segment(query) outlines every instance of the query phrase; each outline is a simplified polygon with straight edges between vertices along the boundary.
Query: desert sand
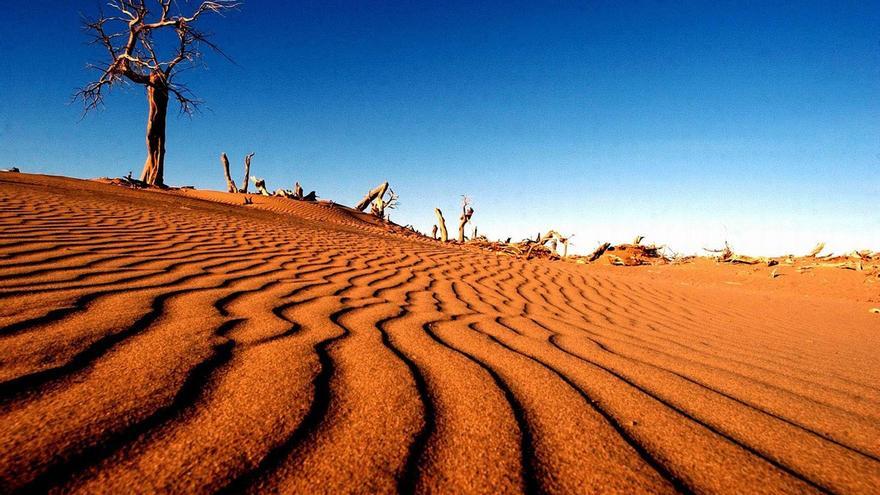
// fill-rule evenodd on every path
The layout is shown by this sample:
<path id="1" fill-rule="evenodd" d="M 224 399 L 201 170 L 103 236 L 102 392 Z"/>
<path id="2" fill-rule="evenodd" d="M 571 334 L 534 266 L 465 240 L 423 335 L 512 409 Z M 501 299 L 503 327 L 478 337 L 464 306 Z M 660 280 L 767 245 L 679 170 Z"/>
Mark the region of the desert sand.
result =
<path id="1" fill-rule="evenodd" d="M 827 268 L 800 273 L 780 267 L 780 277 L 770 278 L 767 267 L 720 265 L 705 259 L 681 266 L 620 267 L 517 259 L 393 232 L 366 215 L 331 205 L 257 196 L 245 207 L 241 195 L 191 190 L 144 191 L 91 181 L 6 173 L 0 181 L 0 491 L 111 493 L 154 492 L 410 493 L 877 493 L 880 488 L 880 316 L 868 310 L 880 306 L 880 282 L 875 275 Z"/>

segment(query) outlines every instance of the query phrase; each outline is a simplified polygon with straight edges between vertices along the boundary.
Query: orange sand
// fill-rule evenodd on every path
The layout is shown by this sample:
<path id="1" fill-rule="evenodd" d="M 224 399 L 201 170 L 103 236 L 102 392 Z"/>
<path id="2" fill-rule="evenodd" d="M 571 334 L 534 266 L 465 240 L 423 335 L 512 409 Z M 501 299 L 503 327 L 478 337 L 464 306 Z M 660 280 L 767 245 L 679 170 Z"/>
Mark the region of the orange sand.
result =
<path id="1" fill-rule="evenodd" d="M 137 191 L 98 182 L 4 173 L 0 181 L 0 491 L 151 492 L 201 493 L 210 491 L 506 493 L 545 492 L 877 493 L 880 486 L 880 316 L 867 311 L 880 305 L 880 281 L 873 275 L 830 268 L 801 274 L 782 266 L 776 279 L 767 267 L 717 265 L 704 260 L 689 265 L 626 268 L 543 261 L 524 261 L 388 232 L 384 226 L 345 208 L 254 196 L 254 206 L 241 206 L 241 196 L 199 191 Z"/>

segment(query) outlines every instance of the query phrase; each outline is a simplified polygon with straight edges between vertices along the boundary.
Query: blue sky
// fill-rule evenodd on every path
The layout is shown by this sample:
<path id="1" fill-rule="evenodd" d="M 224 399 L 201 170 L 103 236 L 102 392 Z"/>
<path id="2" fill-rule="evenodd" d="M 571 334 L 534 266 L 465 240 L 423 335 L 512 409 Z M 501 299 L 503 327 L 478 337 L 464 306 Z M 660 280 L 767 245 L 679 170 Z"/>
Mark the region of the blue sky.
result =
<path id="1" fill-rule="evenodd" d="M 880 5 L 876 1 L 854 2 L 362 2 L 246 0 L 241 10 L 207 25 L 236 64 L 209 55 L 206 70 L 184 73 L 184 80 L 207 104 L 200 116 L 169 118 L 166 182 L 221 190 L 224 185 L 218 157 L 225 150 L 239 171 L 243 155 L 254 150 L 254 174 L 266 178 L 270 188 L 289 187 L 297 180 L 323 197 L 352 205 L 371 187 L 386 178 L 400 195 L 401 206 L 391 218 L 429 232 L 436 205 L 455 218 L 462 193 L 474 199 L 474 223 L 490 237 L 525 237 L 552 228 L 575 235 L 576 251 L 589 251 L 600 241 L 626 241 L 638 234 L 686 253 L 729 240 L 735 249 L 760 255 L 807 251 L 819 239 L 833 250 L 880 247 Z M 81 105 L 69 103 L 72 92 L 91 78 L 84 64 L 102 58 L 100 49 L 85 44 L 78 13 L 95 14 L 101 1 L 35 1 L 10 3 L 0 21 L 0 167 L 17 166 L 26 171 L 83 177 L 137 175 L 143 163 L 146 104 L 141 88 L 121 88 L 108 98 L 105 109 L 80 120 Z"/>

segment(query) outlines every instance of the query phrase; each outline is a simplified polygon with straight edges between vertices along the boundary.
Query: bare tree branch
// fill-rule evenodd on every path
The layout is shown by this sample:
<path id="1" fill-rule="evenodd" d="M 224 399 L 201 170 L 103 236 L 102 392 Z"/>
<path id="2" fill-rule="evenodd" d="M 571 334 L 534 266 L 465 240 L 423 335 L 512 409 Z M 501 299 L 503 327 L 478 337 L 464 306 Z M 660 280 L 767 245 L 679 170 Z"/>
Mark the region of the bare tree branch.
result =
<path id="1" fill-rule="evenodd" d="M 179 84 L 174 84 L 167 87 L 172 94 L 173 94 L 178 102 L 180 109 L 180 113 L 190 116 L 200 111 L 200 107 L 204 103 L 203 100 L 196 98 L 186 86 Z"/>
<path id="2" fill-rule="evenodd" d="M 90 37 L 90 44 L 102 46 L 109 57 L 108 61 L 94 67 L 102 73 L 96 80 L 79 89 L 73 96 L 84 103 L 84 113 L 102 107 L 104 95 L 119 83 L 127 81 L 144 86 L 157 85 L 163 86 L 173 93 L 180 106 L 181 113 L 189 115 L 193 114 L 201 103 L 186 86 L 173 81 L 175 75 L 195 65 L 202 55 L 200 46 L 206 46 L 228 60 L 233 60 L 209 39 L 210 35 L 196 29 L 193 25 L 203 14 L 221 15 L 240 6 L 242 2 L 235 0 L 203 0 L 189 16 L 180 13 L 175 0 L 109 0 L 108 6 L 120 14 L 115 16 L 108 16 L 101 10 L 97 19 L 83 19 L 83 27 Z M 178 38 L 177 48 L 168 60 L 163 60 L 154 44 L 153 31 L 174 28 Z"/>

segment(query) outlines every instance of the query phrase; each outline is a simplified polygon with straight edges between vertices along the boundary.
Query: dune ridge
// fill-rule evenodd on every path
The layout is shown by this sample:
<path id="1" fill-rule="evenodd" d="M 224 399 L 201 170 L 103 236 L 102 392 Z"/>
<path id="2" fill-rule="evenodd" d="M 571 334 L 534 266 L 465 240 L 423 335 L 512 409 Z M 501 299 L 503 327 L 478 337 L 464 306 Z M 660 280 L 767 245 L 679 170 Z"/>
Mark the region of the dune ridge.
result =
<path id="1" fill-rule="evenodd" d="M 240 196 L 200 191 L 138 191 L 96 182 L 19 174 L 1 174 L 0 191 L 0 492 L 117 492 L 131 491 L 209 492 L 670 493 L 875 493 L 880 483 L 880 319 L 864 310 L 864 296 L 877 290 L 864 284 L 839 292 L 810 279 L 783 282 L 804 290 L 764 290 L 766 281 L 742 287 L 723 283 L 732 271 L 694 278 L 687 268 L 665 267 L 662 272 L 513 259 L 394 233 L 364 215 L 330 205 L 257 197 L 252 206 L 241 206 Z"/>

